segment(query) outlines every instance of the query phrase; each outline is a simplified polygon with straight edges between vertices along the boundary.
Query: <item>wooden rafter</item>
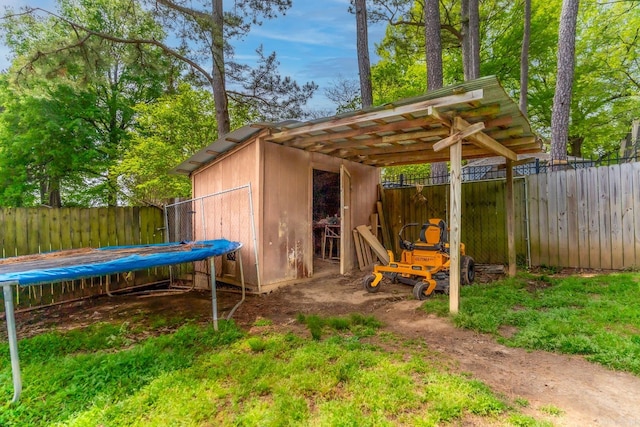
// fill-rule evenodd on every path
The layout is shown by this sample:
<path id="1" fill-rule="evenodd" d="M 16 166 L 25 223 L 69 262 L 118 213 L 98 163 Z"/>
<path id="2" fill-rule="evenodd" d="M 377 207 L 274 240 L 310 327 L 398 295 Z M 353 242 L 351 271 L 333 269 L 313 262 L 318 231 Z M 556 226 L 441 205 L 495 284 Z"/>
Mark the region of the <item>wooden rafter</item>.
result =
<path id="1" fill-rule="evenodd" d="M 488 135 L 482 132 L 478 132 L 468 136 L 468 140 L 476 145 L 485 149 L 486 150 L 514 161 L 517 160 L 517 154 Z M 454 117 L 454 126 L 456 129 L 463 130 L 471 125 L 468 122 L 460 117 Z M 464 150 L 463 155 L 464 157 Z"/>

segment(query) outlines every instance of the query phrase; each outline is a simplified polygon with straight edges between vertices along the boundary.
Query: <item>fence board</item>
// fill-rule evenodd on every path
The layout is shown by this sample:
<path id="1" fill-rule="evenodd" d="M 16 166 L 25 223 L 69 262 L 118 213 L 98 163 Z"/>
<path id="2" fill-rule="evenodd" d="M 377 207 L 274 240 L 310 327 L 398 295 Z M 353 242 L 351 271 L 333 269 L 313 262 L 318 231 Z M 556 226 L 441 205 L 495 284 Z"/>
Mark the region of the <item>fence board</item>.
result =
<path id="1" fill-rule="evenodd" d="M 578 222 L 578 202 L 577 189 L 578 171 L 571 171 L 566 175 L 567 179 L 566 183 L 567 225 L 567 232 L 566 249 L 568 256 L 568 266 L 575 268 L 579 267 L 579 247 L 576 246 L 580 236 Z"/>
<path id="2" fill-rule="evenodd" d="M 577 220 L 578 234 L 576 242 L 578 247 L 575 248 L 579 255 L 579 261 L 578 266 L 581 268 L 589 268 L 589 224 L 588 199 L 588 186 L 587 173 L 585 169 L 579 169 L 577 172 L 577 188 L 576 192 L 577 196 Z"/>
<path id="3" fill-rule="evenodd" d="M 15 215 L 15 221 L 16 233 L 15 237 L 16 245 L 16 251 L 17 255 L 24 255 L 29 254 L 28 245 L 28 238 L 27 234 L 28 224 L 28 216 L 26 208 L 16 208 Z"/>
<path id="4" fill-rule="evenodd" d="M 529 190 L 528 193 L 529 212 L 530 216 L 529 221 L 529 235 L 530 257 L 532 265 L 541 265 L 540 256 L 541 258 L 540 238 L 539 215 L 539 175 L 526 177 L 526 184 Z"/>
<path id="5" fill-rule="evenodd" d="M 39 208 L 35 208 L 26 210 L 27 222 L 27 227 L 23 230 L 26 234 L 27 240 L 27 245 L 24 253 L 40 253 L 39 240 L 39 229 L 38 225 L 39 215 Z"/>
<path id="6" fill-rule="evenodd" d="M 611 210 L 610 205 L 611 199 L 609 195 L 609 175 L 608 168 L 604 167 L 598 169 L 597 179 L 598 177 L 598 187 L 600 210 L 599 233 L 600 231 L 600 266 L 604 269 L 611 269 L 612 263 L 611 251 L 612 249 L 610 236 L 611 234 Z"/>
<path id="7" fill-rule="evenodd" d="M 91 213 L 92 209 L 82 208 L 84 209 L 80 209 L 80 247 L 91 247 Z"/>
<path id="8" fill-rule="evenodd" d="M 610 213 L 611 231 L 611 269 L 620 269 L 624 267 L 623 256 L 622 220 L 622 213 L 621 174 L 620 176 L 621 169 L 618 165 L 607 167 L 609 180 Z"/>
<path id="9" fill-rule="evenodd" d="M 100 208 L 90 209 L 90 236 L 91 244 L 90 242 L 91 247 L 96 248 L 100 248 Z"/>
<path id="10" fill-rule="evenodd" d="M 636 254 L 635 240 L 634 217 L 633 168 L 631 163 L 627 163 L 620 166 L 621 184 L 621 194 L 622 198 L 621 202 L 622 216 L 622 235 L 623 257 L 622 262 L 624 267 L 634 266 Z M 635 216 L 640 214 L 639 210 Z"/>
<path id="11" fill-rule="evenodd" d="M 634 242 L 635 250 L 635 261 L 633 265 L 628 267 L 640 267 L 640 163 L 632 163 L 633 187 L 633 205 L 634 215 L 633 213 L 635 236 Z"/>
<path id="12" fill-rule="evenodd" d="M 568 231 L 568 217 L 567 187 L 568 175 L 574 171 L 564 170 L 566 171 L 561 171 L 556 174 L 556 196 L 557 214 L 555 215 L 557 219 L 557 262 L 553 265 L 560 266 L 565 266 L 570 264 L 569 256 Z M 553 218 L 551 211 L 550 213 L 550 218 Z"/>
<path id="13" fill-rule="evenodd" d="M 109 239 L 108 216 L 108 208 L 98 208 L 99 237 L 99 241 L 97 247 L 102 247 L 109 246 Z"/>
<path id="14" fill-rule="evenodd" d="M 4 216 L 5 222 L 4 245 L 4 252 L 6 257 L 17 256 L 16 243 L 16 227 L 15 216 L 16 208 L 6 208 Z"/>
<path id="15" fill-rule="evenodd" d="M 538 219 L 539 229 L 538 231 L 540 239 L 540 260 L 539 258 L 540 265 L 550 265 L 549 236 L 550 232 L 549 228 L 548 199 L 549 195 L 548 190 L 548 174 L 542 174 L 538 176 L 538 194 L 539 202 L 538 209 L 539 221 Z"/>
<path id="16" fill-rule="evenodd" d="M 61 249 L 73 249 L 72 234 L 72 230 L 70 212 L 70 208 L 60 208 L 60 227 Z"/>
<path id="17" fill-rule="evenodd" d="M 600 200 L 598 188 L 598 170 L 595 168 L 590 168 L 586 170 L 587 174 L 587 183 L 588 205 L 587 209 L 589 220 L 588 228 L 589 240 L 589 266 L 592 268 L 601 268 L 600 245 Z"/>

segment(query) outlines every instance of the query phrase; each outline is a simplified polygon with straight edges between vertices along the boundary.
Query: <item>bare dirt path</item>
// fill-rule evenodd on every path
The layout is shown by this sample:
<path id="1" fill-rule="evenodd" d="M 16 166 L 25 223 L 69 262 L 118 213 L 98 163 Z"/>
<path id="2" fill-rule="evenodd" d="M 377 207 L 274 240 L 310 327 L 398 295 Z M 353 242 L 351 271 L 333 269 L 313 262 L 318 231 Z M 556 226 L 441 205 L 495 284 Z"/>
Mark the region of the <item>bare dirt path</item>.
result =
<path id="1" fill-rule="evenodd" d="M 450 361 L 453 369 L 473 375 L 513 402 L 517 398 L 525 399 L 530 403 L 522 412 L 552 421 L 554 425 L 569 426 L 640 426 L 640 377 L 608 370 L 598 365 L 587 362 L 580 357 L 511 348 L 498 344 L 493 337 L 455 328 L 448 319 L 439 318 L 419 310 L 420 302 L 412 299 L 410 286 L 385 284 L 378 294 L 370 294 L 361 289 L 361 275 L 347 276 L 331 276 L 279 289 L 269 294 L 249 296 L 233 316 L 237 323 L 248 330 L 258 318 L 269 318 L 276 327 L 285 329 L 294 325 L 297 313 L 325 315 L 343 315 L 356 312 L 375 316 L 385 323 L 385 330 L 411 340 L 423 340 L 429 348 L 441 354 L 443 359 Z M 151 296 L 120 296 L 112 298 L 102 298 L 75 304 L 18 314 L 16 318 L 21 338 L 39 333 L 52 327 L 68 329 L 103 320 L 127 321 L 151 314 L 171 316 L 179 313 L 203 322 L 211 320 L 211 302 L 209 292 L 194 292 L 178 294 L 158 294 Z M 239 294 L 221 292 L 219 296 L 220 315 L 225 315 L 239 299 Z M 551 416 L 543 410 L 550 406 L 562 410 L 561 415 Z"/>

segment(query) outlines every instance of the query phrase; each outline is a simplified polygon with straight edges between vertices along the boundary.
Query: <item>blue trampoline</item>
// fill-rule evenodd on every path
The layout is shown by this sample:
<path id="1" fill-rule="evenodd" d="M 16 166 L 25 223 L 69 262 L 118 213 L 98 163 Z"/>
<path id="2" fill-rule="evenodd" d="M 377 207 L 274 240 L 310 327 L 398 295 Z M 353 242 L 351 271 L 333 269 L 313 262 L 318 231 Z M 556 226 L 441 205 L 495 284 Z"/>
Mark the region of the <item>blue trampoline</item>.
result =
<path id="1" fill-rule="evenodd" d="M 212 305 L 214 326 L 217 331 L 217 307 L 214 257 L 236 252 L 240 259 L 241 243 L 222 239 L 216 240 L 132 246 L 118 246 L 95 249 L 87 248 L 8 258 L 0 260 L 0 284 L 3 288 L 14 386 L 13 402 L 18 401 L 22 389 L 19 362 L 13 300 L 12 286 L 27 286 L 44 283 L 49 283 L 107 275 L 209 259 L 211 268 Z M 244 299 L 245 291 L 241 260 L 239 261 L 242 286 L 242 299 L 231 311 L 230 316 Z"/>

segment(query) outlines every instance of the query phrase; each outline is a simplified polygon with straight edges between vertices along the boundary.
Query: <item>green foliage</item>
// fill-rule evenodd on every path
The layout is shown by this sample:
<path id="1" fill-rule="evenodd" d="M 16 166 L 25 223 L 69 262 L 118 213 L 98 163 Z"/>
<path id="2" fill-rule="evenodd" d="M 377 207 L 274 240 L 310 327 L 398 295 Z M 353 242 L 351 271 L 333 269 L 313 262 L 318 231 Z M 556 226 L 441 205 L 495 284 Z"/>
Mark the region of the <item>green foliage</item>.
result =
<path id="1" fill-rule="evenodd" d="M 184 83 L 179 85 L 176 91 L 165 94 L 152 103 L 138 104 L 135 109 L 137 116 L 137 127 L 131 131 L 131 149 L 127 151 L 121 163 L 114 169 L 126 184 L 130 200 L 135 203 L 145 202 L 158 205 L 170 197 L 187 197 L 191 195 L 191 184 L 188 177 L 168 173 L 174 167 L 217 138 L 217 130 L 213 97 L 209 91 L 197 90 Z"/>
<path id="2" fill-rule="evenodd" d="M 501 341 L 508 345 L 563 353 L 584 355 L 587 359 L 615 369 L 624 370 L 640 376 L 640 335 L 633 331 L 640 331 L 640 303 L 636 297 L 640 288 L 640 276 L 636 273 L 620 273 L 589 278 L 577 277 L 553 278 L 524 274 L 488 285 L 465 287 L 461 289 L 461 310 L 453 319 L 457 326 L 497 335 Z M 443 315 L 447 312 L 448 301 L 446 297 L 437 297 L 426 302 L 425 310 Z M 516 332 L 502 335 L 503 327 L 512 328 Z"/>
<path id="3" fill-rule="evenodd" d="M 352 313 L 348 318 L 342 317 L 332 317 L 322 318 L 316 315 L 306 316 L 302 314 L 298 314 L 297 321 L 307 326 L 314 340 L 320 340 L 323 332 L 328 330 L 335 331 L 350 331 L 357 337 L 362 337 L 374 335 L 376 330 L 382 326 L 381 322 L 371 316 L 364 316 L 357 313 Z"/>
<path id="4" fill-rule="evenodd" d="M 640 85 L 640 65 L 636 59 L 640 42 L 635 31 L 640 25 L 637 2 L 590 3 L 581 5 L 577 33 L 576 64 L 571 111 L 570 140 L 578 141 L 583 155 L 598 155 L 615 149 L 628 131 L 632 119 L 640 116 Z M 411 2 L 403 18 L 409 25 L 388 25 L 384 40 L 378 46 L 379 62 L 372 67 L 375 103 L 380 104 L 400 98 L 424 94 L 426 78 L 422 2 Z M 480 2 L 481 75 L 496 75 L 510 95 L 516 100 L 520 95 L 520 49 L 523 33 L 523 8 L 521 3 L 498 0 Z M 547 1 L 533 0 L 529 57 L 529 119 L 535 131 L 544 137 L 549 137 L 553 96 L 555 91 L 556 59 L 559 17 L 562 4 L 560 0 Z M 462 81 L 459 1 L 440 1 L 443 45 L 444 85 Z"/>
<path id="5" fill-rule="evenodd" d="M 137 47 L 90 37 L 49 15 L 17 14 L 3 20 L 0 29 L 15 56 L 4 89 L 11 99 L 2 99 L 8 114 L 2 114 L 0 121 L 0 148 L 6 157 L 13 159 L 13 169 L 24 168 L 27 172 L 17 179 L 5 179 L 12 173 L 0 164 L 0 191 L 6 194 L 6 204 L 22 207 L 35 201 L 15 199 L 16 188 L 24 187 L 30 195 L 40 193 L 38 203 L 74 205 L 116 204 L 119 197 L 118 176 L 112 171 L 129 148 L 130 140 L 127 131 L 135 122 L 134 105 L 154 100 L 166 86 L 165 78 L 176 70 L 160 57 L 158 49 L 146 46 Z M 150 14 L 143 12 L 137 4 L 121 0 L 88 2 L 71 0 L 59 0 L 59 15 L 99 32 L 107 32 L 116 37 L 125 37 L 132 33 L 161 40 L 164 36 L 154 24 Z M 11 126 L 18 120 L 20 127 Z"/>

